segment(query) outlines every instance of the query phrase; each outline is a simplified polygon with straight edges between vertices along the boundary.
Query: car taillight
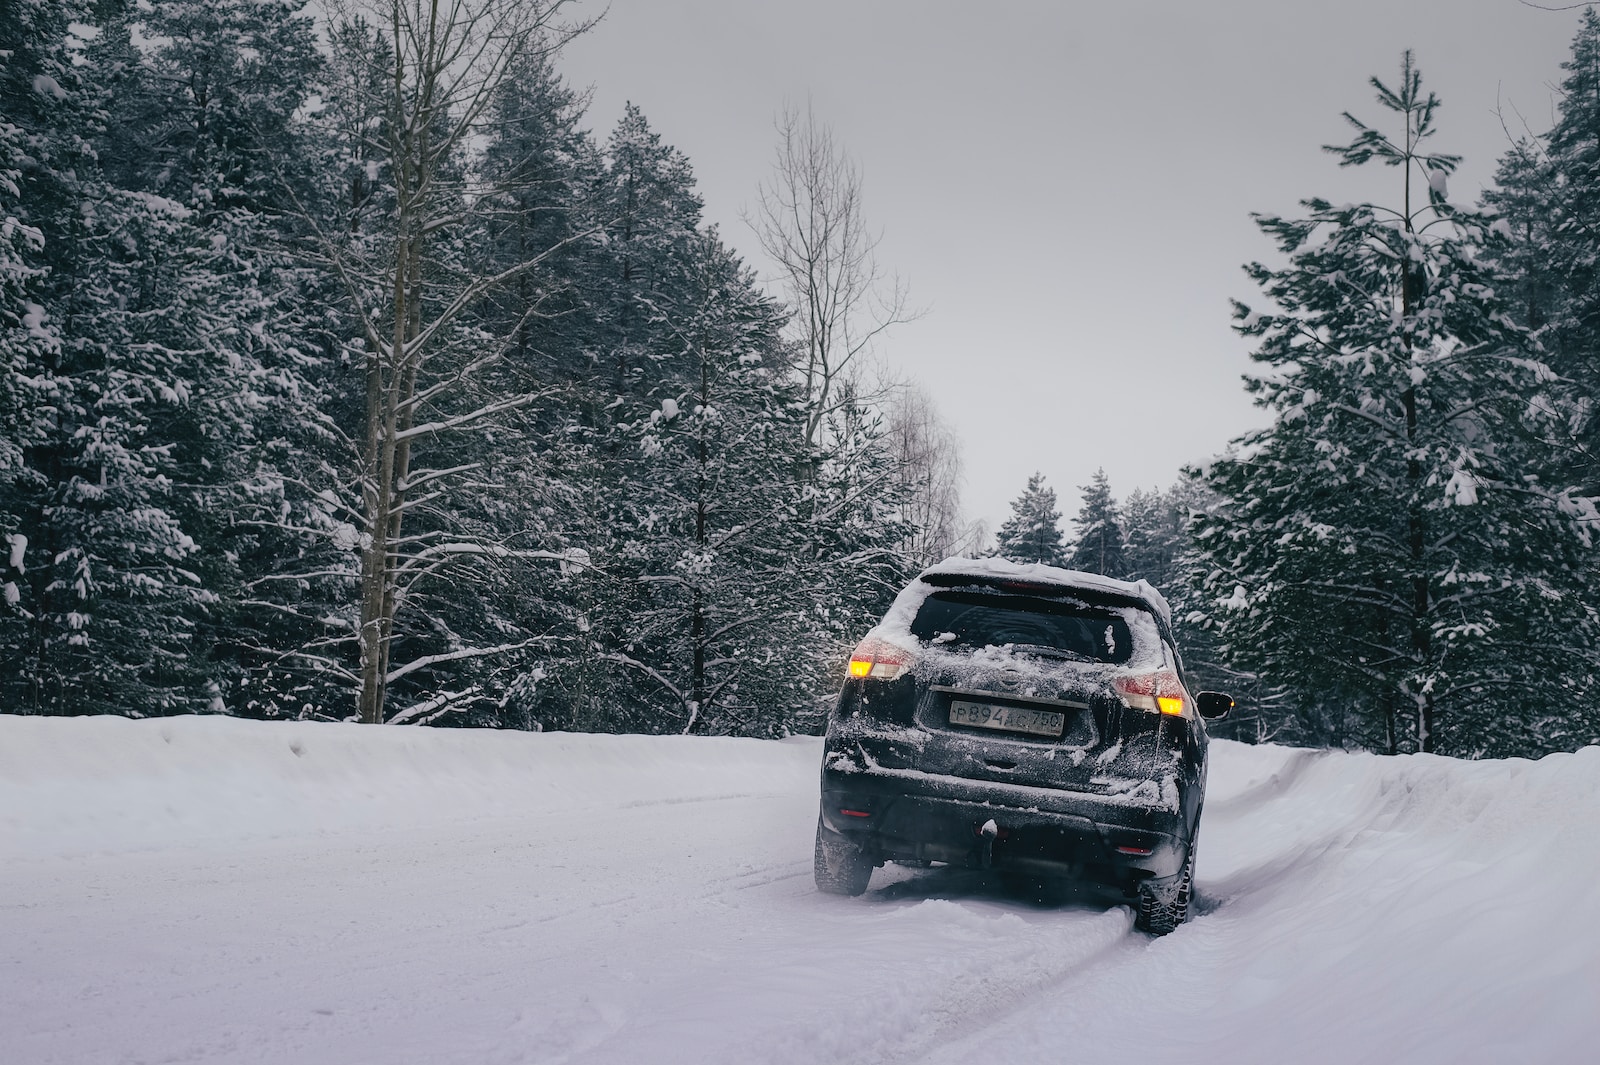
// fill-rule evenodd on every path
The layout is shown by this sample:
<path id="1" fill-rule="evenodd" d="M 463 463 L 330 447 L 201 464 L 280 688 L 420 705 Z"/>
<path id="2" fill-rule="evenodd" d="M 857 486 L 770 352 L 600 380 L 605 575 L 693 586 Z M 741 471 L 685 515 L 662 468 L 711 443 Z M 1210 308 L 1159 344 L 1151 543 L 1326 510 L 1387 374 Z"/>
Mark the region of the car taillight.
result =
<path id="1" fill-rule="evenodd" d="M 1169 669 L 1152 673 L 1114 677 L 1112 684 L 1124 706 L 1172 716 L 1189 717 L 1190 699 L 1176 673 Z"/>
<path id="2" fill-rule="evenodd" d="M 916 657 L 914 653 L 873 636 L 868 636 L 860 642 L 852 654 L 848 668 L 850 677 L 890 680 L 897 679 L 910 670 Z"/>

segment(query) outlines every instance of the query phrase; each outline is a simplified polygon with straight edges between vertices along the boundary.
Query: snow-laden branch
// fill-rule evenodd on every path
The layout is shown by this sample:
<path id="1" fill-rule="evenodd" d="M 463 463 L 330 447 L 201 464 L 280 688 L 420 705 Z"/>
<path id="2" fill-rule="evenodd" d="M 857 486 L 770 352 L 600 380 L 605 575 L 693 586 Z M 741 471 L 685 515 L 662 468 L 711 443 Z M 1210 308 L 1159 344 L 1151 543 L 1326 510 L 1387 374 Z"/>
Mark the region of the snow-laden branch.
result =
<path id="1" fill-rule="evenodd" d="M 642 672 L 649 676 L 674 695 L 685 707 L 689 707 L 692 702 L 680 688 L 658 671 L 643 662 L 621 653 L 610 652 L 597 654 L 596 658 L 602 661 L 608 661 L 624 665 Z M 691 710 L 691 722 L 693 716 Z"/>
<path id="2" fill-rule="evenodd" d="M 485 657 L 522 649 L 539 642 L 535 637 L 519 642 L 481 648 L 467 648 L 421 657 L 389 671 L 385 676 L 385 683 L 389 684 L 413 672 L 439 664 L 475 658 Z"/>
<path id="3" fill-rule="evenodd" d="M 508 548 L 498 544 L 467 542 L 453 542 L 427 546 L 397 566 L 397 576 L 444 561 L 464 557 L 487 557 L 499 559 L 545 560 L 559 562 L 565 567 L 580 569 L 589 568 L 590 562 L 587 552 L 576 548 L 557 551 Z"/>
<path id="4" fill-rule="evenodd" d="M 357 572 L 353 570 L 317 570 L 293 573 L 268 574 L 244 583 L 243 587 L 252 590 L 266 583 L 286 581 L 297 581 L 321 578 L 336 578 L 353 579 L 359 576 Z"/>
<path id="5" fill-rule="evenodd" d="M 393 433 L 393 439 L 397 442 L 404 442 L 419 436 L 435 434 L 462 428 L 467 428 L 495 414 L 525 406 L 547 397 L 552 391 L 547 389 L 536 393 L 528 393 L 485 405 L 473 411 L 441 420 L 426 423 Z"/>
<path id="6" fill-rule="evenodd" d="M 446 714 L 456 709 L 459 703 L 475 701 L 484 698 L 482 686 L 473 685 L 459 692 L 444 691 L 398 712 L 384 722 L 393 725 L 413 723 L 421 725 L 429 724 Z"/>
<path id="7" fill-rule="evenodd" d="M 408 492 L 441 478 L 481 468 L 485 463 L 478 461 L 441 469 L 432 469 L 413 472 L 397 483 L 396 487 L 399 492 Z"/>

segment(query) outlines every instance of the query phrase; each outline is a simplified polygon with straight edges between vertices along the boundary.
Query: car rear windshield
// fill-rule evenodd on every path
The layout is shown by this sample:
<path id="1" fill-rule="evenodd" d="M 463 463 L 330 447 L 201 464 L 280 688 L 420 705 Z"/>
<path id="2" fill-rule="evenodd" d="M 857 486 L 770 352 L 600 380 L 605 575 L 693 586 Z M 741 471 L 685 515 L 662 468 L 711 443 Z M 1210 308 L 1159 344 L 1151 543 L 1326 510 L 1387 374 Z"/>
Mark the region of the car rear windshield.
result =
<path id="1" fill-rule="evenodd" d="M 1075 657 L 1111 664 L 1125 664 L 1135 655 L 1135 633 L 1130 629 L 1129 616 L 1136 615 L 1134 627 L 1142 644 L 1155 638 L 1153 621 L 1138 610 L 1092 607 L 1081 603 L 1026 596 L 962 591 L 939 591 L 929 596 L 922 604 L 912 624 L 912 632 L 918 639 L 942 646 L 975 648 L 1013 646 L 1063 652 Z"/>

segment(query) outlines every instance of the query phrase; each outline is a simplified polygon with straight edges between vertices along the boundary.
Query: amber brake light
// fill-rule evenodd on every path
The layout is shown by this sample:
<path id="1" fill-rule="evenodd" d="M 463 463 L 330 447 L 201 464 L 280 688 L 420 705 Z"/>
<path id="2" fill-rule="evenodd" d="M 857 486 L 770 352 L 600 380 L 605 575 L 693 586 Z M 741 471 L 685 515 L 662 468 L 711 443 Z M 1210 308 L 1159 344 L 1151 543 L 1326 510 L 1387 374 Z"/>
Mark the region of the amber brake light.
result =
<path id="1" fill-rule="evenodd" d="M 897 679 L 909 671 L 916 658 L 914 653 L 877 637 L 870 635 L 861 641 L 852 654 L 848 669 L 850 677 L 889 680 Z"/>
<path id="2" fill-rule="evenodd" d="M 1112 684 L 1124 706 L 1170 716 L 1189 717 L 1190 699 L 1176 673 L 1170 670 L 1163 670 L 1154 673 L 1115 677 Z"/>

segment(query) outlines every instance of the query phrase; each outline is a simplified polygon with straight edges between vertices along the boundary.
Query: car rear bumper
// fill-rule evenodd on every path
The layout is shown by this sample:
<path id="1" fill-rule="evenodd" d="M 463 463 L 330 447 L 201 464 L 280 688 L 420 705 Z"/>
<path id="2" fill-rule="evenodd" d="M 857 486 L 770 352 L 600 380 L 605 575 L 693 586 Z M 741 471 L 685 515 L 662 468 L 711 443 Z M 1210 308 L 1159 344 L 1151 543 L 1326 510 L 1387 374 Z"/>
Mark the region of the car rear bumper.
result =
<path id="1" fill-rule="evenodd" d="M 1179 875 L 1188 853 L 1189 836 L 1180 813 L 1169 808 L 1120 801 L 1114 796 L 1012 785 L 998 790 L 992 782 L 892 771 L 825 771 L 822 778 L 821 824 L 824 830 L 859 846 L 879 860 L 927 860 L 1040 875 L 1083 879 L 1130 890 L 1141 881 Z M 983 826 L 993 820 L 993 831 L 986 835 Z"/>

